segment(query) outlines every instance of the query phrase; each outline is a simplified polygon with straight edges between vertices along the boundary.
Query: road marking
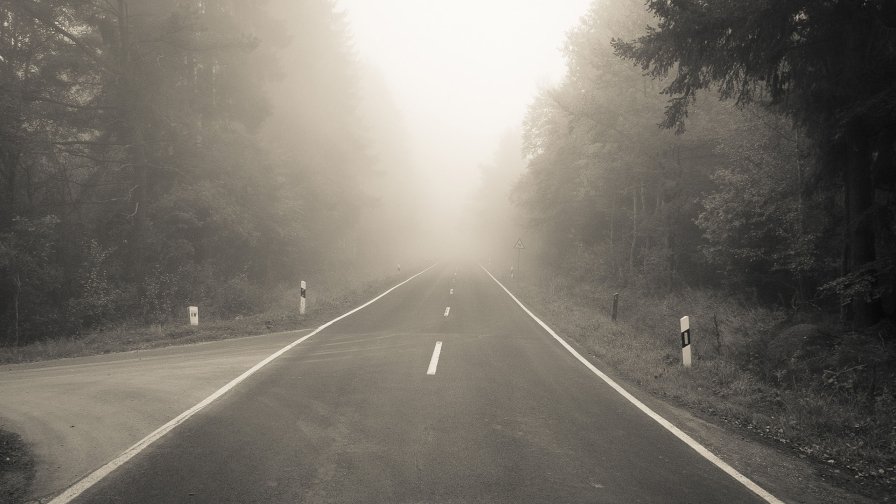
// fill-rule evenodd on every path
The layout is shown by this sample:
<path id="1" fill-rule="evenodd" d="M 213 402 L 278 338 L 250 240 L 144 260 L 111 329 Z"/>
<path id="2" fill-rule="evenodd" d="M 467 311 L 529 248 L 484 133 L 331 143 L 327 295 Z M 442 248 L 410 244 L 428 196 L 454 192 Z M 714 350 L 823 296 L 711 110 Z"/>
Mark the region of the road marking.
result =
<path id="1" fill-rule="evenodd" d="M 480 265 L 483 270 L 535 321 L 548 333 L 585 366 L 636 407 L 674 435 L 703 457 L 736 480 L 770 504 L 784 504 L 784 503 L 722 460 L 684 432 L 660 415 L 641 402 L 608 376 L 598 369 L 580 354 L 546 324 L 535 315 L 522 303 L 499 281 L 484 267 Z"/>
<path id="2" fill-rule="evenodd" d="M 394 286 L 362 305 L 320 326 L 310 333 L 294 341 L 263 360 L 228 383 L 209 396 L 154 431 L 110 461 L 95 471 L 79 481 L 51 500 L 49 504 L 67 504 L 116 469 L 124 464 L 143 450 L 242 382 L 262 368 L 283 354 L 336 322 L 345 318 L 366 307 L 390 293 L 396 289 L 433 268 L 434 264 Z"/>
<path id="3" fill-rule="evenodd" d="M 435 345 L 434 349 L 429 366 L 427 371 L 427 375 L 435 375 L 442 346 L 442 341 L 437 341 Z"/>
<path id="4" fill-rule="evenodd" d="M 444 317 L 448 317 L 449 315 L 450 310 L 450 306 L 445 308 Z"/>

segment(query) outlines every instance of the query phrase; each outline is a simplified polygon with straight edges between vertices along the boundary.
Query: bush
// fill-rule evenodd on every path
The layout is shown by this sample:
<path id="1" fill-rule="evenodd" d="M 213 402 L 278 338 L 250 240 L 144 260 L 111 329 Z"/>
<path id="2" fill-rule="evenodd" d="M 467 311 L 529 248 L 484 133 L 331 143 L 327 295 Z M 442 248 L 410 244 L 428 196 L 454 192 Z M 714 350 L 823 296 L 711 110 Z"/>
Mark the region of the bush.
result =
<path id="1" fill-rule="evenodd" d="M 224 317 L 230 317 L 238 315 L 245 315 L 260 312 L 269 304 L 266 290 L 250 282 L 244 274 L 228 280 L 222 287 L 216 289 L 211 299 L 211 307 L 214 314 Z"/>
<path id="2" fill-rule="evenodd" d="M 113 283 L 110 276 L 109 258 L 111 253 L 110 249 L 104 249 L 96 240 L 91 240 L 85 244 L 84 261 L 79 269 L 76 280 L 78 294 L 66 303 L 66 317 L 81 329 L 87 329 L 119 318 L 122 307 L 122 293 Z"/>

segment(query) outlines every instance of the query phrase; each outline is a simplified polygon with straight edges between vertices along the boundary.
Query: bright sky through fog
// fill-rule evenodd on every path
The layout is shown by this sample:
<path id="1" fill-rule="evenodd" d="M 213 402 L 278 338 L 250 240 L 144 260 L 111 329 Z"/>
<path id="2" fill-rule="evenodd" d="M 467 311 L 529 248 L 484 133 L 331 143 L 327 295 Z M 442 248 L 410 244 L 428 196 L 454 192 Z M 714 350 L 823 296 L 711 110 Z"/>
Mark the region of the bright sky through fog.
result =
<path id="1" fill-rule="evenodd" d="M 540 87 L 559 81 L 566 69 L 561 50 L 567 33 L 587 11 L 591 0 L 337 0 L 338 9 L 346 11 L 359 58 L 380 71 L 403 114 L 411 139 L 414 158 L 434 188 L 433 201 L 443 205 L 448 213 L 457 212 L 478 181 L 478 165 L 490 162 L 502 134 L 521 123 L 528 105 Z"/>

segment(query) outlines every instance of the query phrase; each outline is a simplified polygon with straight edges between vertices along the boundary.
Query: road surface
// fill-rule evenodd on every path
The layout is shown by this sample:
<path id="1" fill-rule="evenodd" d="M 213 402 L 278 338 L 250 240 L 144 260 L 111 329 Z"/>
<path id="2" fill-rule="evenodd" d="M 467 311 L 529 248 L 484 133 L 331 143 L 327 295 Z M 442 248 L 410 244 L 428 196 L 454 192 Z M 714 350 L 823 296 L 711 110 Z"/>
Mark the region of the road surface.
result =
<path id="1" fill-rule="evenodd" d="M 333 324 L 280 355 L 73 498 L 72 503 L 296 503 L 712 503 L 756 503 L 765 501 L 661 426 L 589 370 L 530 317 L 480 268 L 471 266 L 438 265 L 357 312 Z"/>
<path id="2" fill-rule="evenodd" d="M 21 435 L 30 445 L 38 464 L 30 495 L 36 499 L 57 494 L 120 453 L 145 436 L 214 392 L 231 379 L 309 331 L 293 331 L 280 333 L 148 350 L 0 366 L 0 425 Z"/>

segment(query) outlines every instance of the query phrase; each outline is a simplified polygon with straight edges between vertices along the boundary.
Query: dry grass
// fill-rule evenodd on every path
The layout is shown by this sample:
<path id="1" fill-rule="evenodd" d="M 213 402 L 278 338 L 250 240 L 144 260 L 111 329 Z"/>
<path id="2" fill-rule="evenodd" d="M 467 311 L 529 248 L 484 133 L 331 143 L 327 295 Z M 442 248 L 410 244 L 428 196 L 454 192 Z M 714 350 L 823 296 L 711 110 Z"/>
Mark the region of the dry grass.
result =
<path id="1" fill-rule="evenodd" d="M 672 401 L 704 416 L 745 429 L 817 461 L 875 495 L 892 495 L 896 485 L 896 405 L 892 366 L 871 384 L 849 381 L 829 370 L 800 374 L 805 363 L 790 361 L 781 368 L 767 367 L 767 341 L 786 325 L 784 313 L 742 304 L 722 294 L 699 290 L 687 290 L 671 294 L 630 290 L 620 291 L 619 316 L 615 324 L 610 318 L 613 291 L 600 286 L 569 282 L 547 275 L 535 275 L 512 286 L 522 299 L 561 334 L 576 341 L 624 379 L 654 395 Z M 695 364 L 690 370 L 682 367 L 678 319 L 685 314 L 690 316 Z M 840 347 L 831 350 L 824 367 L 852 365 L 836 359 Z M 850 362 L 868 361 L 870 350 Z"/>

